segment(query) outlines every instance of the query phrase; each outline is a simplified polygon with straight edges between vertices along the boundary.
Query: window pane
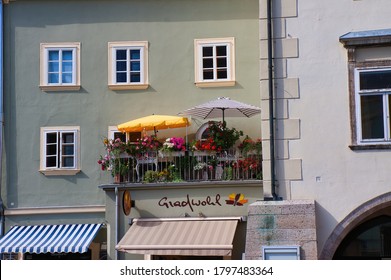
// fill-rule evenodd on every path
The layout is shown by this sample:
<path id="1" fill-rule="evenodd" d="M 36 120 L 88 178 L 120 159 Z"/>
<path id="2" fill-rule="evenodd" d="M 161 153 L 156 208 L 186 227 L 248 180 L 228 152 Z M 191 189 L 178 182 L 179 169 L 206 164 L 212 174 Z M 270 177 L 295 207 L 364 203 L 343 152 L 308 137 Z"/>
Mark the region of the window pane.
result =
<path id="1" fill-rule="evenodd" d="M 74 145 L 63 145 L 62 150 L 62 155 L 74 155 Z"/>
<path id="2" fill-rule="evenodd" d="M 218 69 L 217 72 L 217 79 L 226 79 L 227 77 L 227 70 L 225 69 Z"/>
<path id="3" fill-rule="evenodd" d="M 217 46 L 216 49 L 216 55 L 219 56 L 226 56 L 227 54 L 227 50 L 226 52 L 227 47 L 225 46 Z"/>
<path id="4" fill-rule="evenodd" d="M 206 59 L 203 59 L 203 68 L 213 68 L 213 60 L 212 58 L 208 59 L 210 58 Z"/>
<path id="5" fill-rule="evenodd" d="M 202 56 L 205 57 L 209 57 L 213 56 L 213 47 L 203 47 L 202 50 Z"/>
<path id="6" fill-rule="evenodd" d="M 74 167 L 74 157 L 62 157 L 62 167 Z"/>
<path id="7" fill-rule="evenodd" d="M 72 62 L 63 62 L 62 67 L 62 71 L 65 72 L 72 72 Z"/>
<path id="8" fill-rule="evenodd" d="M 360 72 L 360 88 L 361 90 L 382 89 L 391 88 L 391 70 L 384 70 L 382 71 Z"/>
<path id="9" fill-rule="evenodd" d="M 126 142 L 126 134 L 121 132 L 114 132 L 114 139 L 118 139 L 119 138 L 122 142 Z"/>
<path id="10" fill-rule="evenodd" d="M 130 81 L 133 82 L 140 82 L 141 78 L 140 80 L 140 73 L 130 73 Z"/>
<path id="11" fill-rule="evenodd" d="M 117 73 L 116 75 L 117 83 L 122 83 L 126 82 L 126 73 Z"/>
<path id="12" fill-rule="evenodd" d="M 59 74 L 54 73 L 50 73 L 48 76 L 48 82 L 51 83 L 59 83 Z"/>
<path id="13" fill-rule="evenodd" d="M 70 51 L 63 51 L 62 54 L 62 58 L 63 62 L 65 60 L 72 61 L 72 51 L 68 50 Z"/>
<path id="14" fill-rule="evenodd" d="M 64 73 L 62 76 L 62 83 L 72 83 L 72 73 Z"/>
<path id="15" fill-rule="evenodd" d="M 361 96 L 361 112 L 362 134 L 362 139 L 384 139 L 384 133 L 383 110 L 383 99 L 382 95 L 371 95 L 369 96 Z"/>
<path id="16" fill-rule="evenodd" d="M 57 145 L 47 145 L 46 148 L 46 155 L 50 156 L 51 155 L 56 155 L 57 153 Z"/>
<path id="17" fill-rule="evenodd" d="M 59 59 L 59 51 L 49 51 L 48 54 L 48 59 L 51 61 L 58 61 Z"/>
<path id="18" fill-rule="evenodd" d="M 140 71 L 140 62 L 131 62 L 131 71 Z"/>
<path id="19" fill-rule="evenodd" d="M 58 72 L 59 70 L 59 63 L 57 62 L 49 62 L 48 64 L 49 72 Z"/>
<path id="20" fill-rule="evenodd" d="M 62 136 L 62 143 L 74 143 L 74 133 L 70 132 L 72 133 L 63 133 Z"/>
<path id="21" fill-rule="evenodd" d="M 126 61 L 117 61 L 116 66 L 116 70 L 119 71 L 125 71 L 127 70 L 127 66 Z"/>
<path id="22" fill-rule="evenodd" d="M 126 50 L 117 50 L 116 53 L 116 59 L 119 60 L 126 60 Z"/>
<path id="23" fill-rule="evenodd" d="M 217 67 L 227 67 L 227 59 L 225 58 L 217 58 Z"/>
<path id="24" fill-rule="evenodd" d="M 46 143 L 49 144 L 54 144 L 52 143 L 56 144 L 57 142 L 57 132 L 53 132 L 51 133 L 46 133 Z"/>
<path id="25" fill-rule="evenodd" d="M 203 78 L 204 80 L 208 80 L 213 79 L 213 70 L 204 70 L 203 73 Z"/>
<path id="26" fill-rule="evenodd" d="M 53 156 L 51 157 L 46 157 L 46 167 L 49 168 L 57 167 L 56 159 L 55 155 L 53 158 Z"/>
<path id="27" fill-rule="evenodd" d="M 130 50 L 130 56 L 131 60 L 139 60 L 140 58 L 140 50 Z"/>

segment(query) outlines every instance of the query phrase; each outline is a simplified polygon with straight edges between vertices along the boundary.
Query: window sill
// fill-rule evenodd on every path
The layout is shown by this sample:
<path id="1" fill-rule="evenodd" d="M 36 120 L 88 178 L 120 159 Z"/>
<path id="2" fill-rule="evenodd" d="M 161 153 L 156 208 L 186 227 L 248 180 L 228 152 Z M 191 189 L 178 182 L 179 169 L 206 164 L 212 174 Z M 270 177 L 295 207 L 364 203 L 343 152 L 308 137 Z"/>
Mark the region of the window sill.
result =
<path id="1" fill-rule="evenodd" d="M 147 89 L 149 86 L 149 84 L 142 84 L 132 85 L 126 84 L 128 85 L 108 85 L 108 88 L 112 90 L 134 90 Z"/>
<path id="2" fill-rule="evenodd" d="M 40 172 L 46 176 L 71 176 L 75 175 L 81 171 L 80 169 L 54 169 L 50 170 L 39 170 Z"/>
<path id="3" fill-rule="evenodd" d="M 197 82 L 194 84 L 198 87 L 226 87 L 235 86 L 235 81 L 214 81 L 212 82 Z"/>
<path id="4" fill-rule="evenodd" d="M 45 92 L 56 91 L 79 91 L 81 87 L 80 85 L 76 85 L 62 86 L 52 86 L 42 85 L 41 84 L 40 89 Z"/>
<path id="5" fill-rule="evenodd" d="M 356 145 L 350 145 L 349 148 L 354 151 L 367 150 L 380 150 L 391 149 L 391 144 L 376 144 L 364 145 L 360 145 L 354 144 Z"/>

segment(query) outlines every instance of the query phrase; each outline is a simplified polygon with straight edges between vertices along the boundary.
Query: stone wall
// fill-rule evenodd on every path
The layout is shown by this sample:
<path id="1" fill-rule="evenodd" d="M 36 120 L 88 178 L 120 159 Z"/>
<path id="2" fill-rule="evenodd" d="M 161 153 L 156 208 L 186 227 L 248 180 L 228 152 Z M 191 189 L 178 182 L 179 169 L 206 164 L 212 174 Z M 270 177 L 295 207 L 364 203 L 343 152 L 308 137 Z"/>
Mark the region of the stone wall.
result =
<path id="1" fill-rule="evenodd" d="M 261 201 L 251 204 L 248 209 L 247 235 L 246 238 L 245 259 L 251 260 L 262 259 L 262 246 L 300 246 L 300 251 L 301 259 L 308 260 L 312 260 L 317 259 L 316 225 L 315 214 L 315 201 L 301 200 L 286 201 Z"/>

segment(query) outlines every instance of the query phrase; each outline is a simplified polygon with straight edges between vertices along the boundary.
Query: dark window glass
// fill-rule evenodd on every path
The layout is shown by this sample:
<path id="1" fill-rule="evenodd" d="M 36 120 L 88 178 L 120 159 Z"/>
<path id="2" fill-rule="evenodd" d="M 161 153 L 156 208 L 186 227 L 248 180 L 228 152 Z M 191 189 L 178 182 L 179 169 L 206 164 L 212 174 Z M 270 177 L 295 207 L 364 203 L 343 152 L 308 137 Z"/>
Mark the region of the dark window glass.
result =
<path id="1" fill-rule="evenodd" d="M 48 76 L 48 82 L 51 83 L 59 83 L 59 74 L 57 73 L 58 74 L 52 73 L 51 72 Z"/>
<path id="2" fill-rule="evenodd" d="M 49 51 L 48 54 L 48 58 L 50 61 L 54 61 L 52 60 L 58 61 L 59 59 L 59 51 Z"/>
<path id="3" fill-rule="evenodd" d="M 121 132 L 115 132 L 114 135 L 114 140 L 119 138 L 122 142 L 126 142 L 126 134 Z"/>
<path id="4" fill-rule="evenodd" d="M 57 143 L 57 133 L 55 132 L 51 132 L 53 133 L 47 133 L 46 136 L 46 143 L 49 144 Z"/>
<path id="5" fill-rule="evenodd" d="M 140 58 L 140 50 L 130 50 L 130 56 L 131 60 L 139 60 Z"/>
<path id="6" fill-rule="evenodd" d="M 362 133 L 362 139 L 384 139 L 383 106 L 383 99 L 382 95 L 369 95 L 367 96 L 361 96 L 361 111 Z"/>
<path id="7" fill-rule="evenodd" d="M 217 79 L 226 79 L 227 77 L 227 70 L 225 69 L 218 69 L 217 72 Z"/>
<path id="8" fill-rule="evenodd" d="M 130 82 L 134 83 L 136 82 L 140 82 L 141 78 L 140 73 L 130 73 Z"/>
<path id="9" fill-rule="evenodd" d="M 213 59 L 211 58 L 207 58 L 209 59 L 203 59 L 203 68 L 213 68 Z"/>
<path id="10" fill-rule="evenodd" d="M 74 133 L 63 133 L 62 136 L 62 142 L 65 143 L 74 143 Z"/>
<path id="11" fill-rule="evenodd" d="M 126 73 L 118 73 L 117 72 L 116 77 L 118 83 L 122 82 L 126 82 Z"/>
<path id="12" fill-rule="evenodd" d="M 203 47 L 202 49 L 202 53 L 203 57 L 209 57 L 213 56 L 213 47 Z"/>
<path id="13" fill-rule="evenodd" d="M 56 155 L 57 151 L 57 145 L 53 144 L 51 145 L 47 145 L 46 148 L 46 155 L 50 156 L 51 155 Z"/>
<path id="14" fill-rule="evenodd" d="M 140 71 L 140 62 L 136 61 L 138 62 L 131 62 L 131 67 L 130 67 L 131 69 L 129 70 L 134 71 Z"/>
<path id="15" fill-rule="evenodd" d="M 116 53 L 116 59 L 119 60 L 126 60 L 126 50 L 117 50 Z"/>
<path id="16" fill-rule="evenodd" d="M 74 157 L 63 157 L 62 160 L 62 167 L 74 167 Z"/>
<path id="17" fill-rule="evenodd" d="M 126 61 L 117 61 L 116 64 L 116 70 L 119 71 L 126 71 L 127 69 Z"/>
<path id="18" fill-rule="evenodd" d="M 227 59 L 225 58 L 217 58 L 217 67 L 227 67 Z"/>
<path id="19" fill-rule="evenodd" d="M 204 80 L 208 80 L 213 79 L 213 70 L 204 70 L 203 73 L 203 78 Z"/>
<path id="20" fill-rule="evenodd" d="M 68 51 L 64 51 L 62 52 L 62 56 L 63 62 L 64 60 L 71 61 L 72 61 L 72 51 L 70 50 Z"/>
<path id="21" fill-rule="evenodd" d="M 227 54 L 227 47 L 225 46 L 217 46 L 216 49 L 216 55 L 219 56 L 226 56 Z"/>
<path id="22" fill-rule="evenodd" d="M 384 89 L 386 89 L 391 88 L 391 70 L 385 70 L 381 71 L 361 72 L 360 73 L 360 89 L 363 90 Z"/>
<path id="23" fill-rule="evenodd" d="M 62 148 L 62 155 L 74 155 L 74 145 L 64 145 Z"/>
<path id="24" fill-rule="evenodd" d="M 46 167 L 50 168 L 55 167 L 57 167 L 56 158 L 57 157 L 46 157 Z"/>

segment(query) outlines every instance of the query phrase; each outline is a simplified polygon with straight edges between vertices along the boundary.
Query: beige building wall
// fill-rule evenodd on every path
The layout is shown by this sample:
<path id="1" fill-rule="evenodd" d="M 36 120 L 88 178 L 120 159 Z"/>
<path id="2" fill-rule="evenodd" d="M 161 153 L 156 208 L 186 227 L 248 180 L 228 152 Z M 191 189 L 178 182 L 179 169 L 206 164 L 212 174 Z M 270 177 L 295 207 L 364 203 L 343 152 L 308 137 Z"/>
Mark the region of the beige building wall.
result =
<path id="1" fill-rule="evenodd" d="M 368 201 L 391 191 L 391 174 L 388 169 L 391 164 L 390 150 L 354 151 L 348 147 L 352 144 L 349 105 L 348 52 L 339 41 L 339 37 L 349 32 L 390 28 L 389 8 L 391 4 L 388 0 L 348 0 L 315 1 L 311 0 L 274 0 L 273 5 L 274 80 L 276 131 L 276 177 L 278 184 L 277 193 L 285 200 L 314 199 L 316 207 L 316 216 L 318 249 L 320 255 L 326 242 L 337 226 L 352 212 Z M 260 55 L 262 110 L 262 122 L 264 161 L 264 197 L 271 196 L 270 171 L 267 60 L 266 0 L 260 0 Z M 372 51 L 370 56 L 365 50 L 356 53 L 358 59 L 390 58 L 391 50 L 380 49 L 378 53 Z"/>

